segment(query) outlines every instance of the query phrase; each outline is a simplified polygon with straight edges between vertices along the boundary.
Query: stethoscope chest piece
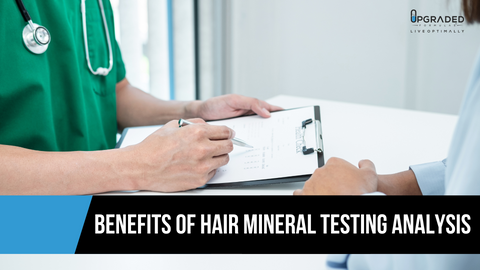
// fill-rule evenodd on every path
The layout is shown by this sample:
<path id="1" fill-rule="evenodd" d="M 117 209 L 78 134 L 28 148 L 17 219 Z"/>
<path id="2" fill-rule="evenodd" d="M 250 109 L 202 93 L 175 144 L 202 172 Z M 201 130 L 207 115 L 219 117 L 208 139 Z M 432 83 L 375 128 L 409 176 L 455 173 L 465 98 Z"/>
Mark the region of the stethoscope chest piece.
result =
<path id="1" fill-rule="evenodd" d="M 22 33 L 23 39 L 25 45 L 28 50 L 35 54 L 41 54 L 45 52 L 48 48 L 51 38 L 49 31 L 44 27 L 30 21 L 24 28 Z"/>

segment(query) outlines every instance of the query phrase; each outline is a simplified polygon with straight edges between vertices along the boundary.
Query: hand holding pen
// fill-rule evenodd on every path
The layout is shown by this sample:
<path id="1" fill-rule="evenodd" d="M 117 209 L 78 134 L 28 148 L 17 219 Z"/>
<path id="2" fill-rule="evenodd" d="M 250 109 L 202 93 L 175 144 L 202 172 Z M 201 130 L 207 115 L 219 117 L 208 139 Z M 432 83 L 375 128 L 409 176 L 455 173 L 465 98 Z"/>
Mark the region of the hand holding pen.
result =
<path id="1" fill-rule="evenodd" d="M 178 120 L 174 120 L 167 123 L 138 144 L 123 148 L 118 151 L 125 152 L 133 166 L 141 173 L 142 185 L 128 188 L 132 190 L 148 190 L 169 192 L 192 189 L 205 185 L 215 174 L 217 169 L 229 163 L 229 154 L 234 148 L 233 141 L 234 131 L 226 126 L 210 125 L 201 119 L 188 119 L 194 124 L 179 129 Z"/>
<path id="2" fill-rule="evenodd" d="M 234 137 L 232 140 L 233 144 L 238 146 L 250 148 L 252 148 L 254 147 L 248 144 L 244 141 L 238 138 Z M 188 121 L 183 119 L 180 119 L 178 122 L 179 127 L 181 127 L 187 125 L 193 125 L 194 123 Z"/>

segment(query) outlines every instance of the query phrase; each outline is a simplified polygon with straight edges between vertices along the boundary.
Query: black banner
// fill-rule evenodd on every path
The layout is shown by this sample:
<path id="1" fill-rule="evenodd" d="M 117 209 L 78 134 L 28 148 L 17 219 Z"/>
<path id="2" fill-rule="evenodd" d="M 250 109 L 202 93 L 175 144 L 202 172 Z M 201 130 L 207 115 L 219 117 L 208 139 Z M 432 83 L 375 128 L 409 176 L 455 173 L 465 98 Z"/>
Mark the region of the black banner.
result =
<path id="1" fill-rule="evenodd" d="M 76 250 L 77 254 L 266 254 L 382 253 L 480 253 L 479 245 L 471 244 L 480 242 L 479 231 L 479 196 L 425 196 L 421 197 L 405 196 L 183 196 L 172 195 L 168 196 L 93 196 Z"/>

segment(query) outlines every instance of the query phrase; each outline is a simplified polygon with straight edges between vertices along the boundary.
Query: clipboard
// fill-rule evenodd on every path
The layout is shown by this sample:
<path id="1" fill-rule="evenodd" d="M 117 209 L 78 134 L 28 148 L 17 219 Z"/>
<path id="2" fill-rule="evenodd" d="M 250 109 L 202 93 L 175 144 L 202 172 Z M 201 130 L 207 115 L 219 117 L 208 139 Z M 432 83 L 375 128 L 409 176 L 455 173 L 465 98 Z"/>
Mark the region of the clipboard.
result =
<path id="1" fill-rule="evenodd" d="M 283 110 L 271 113 L 271 117 L 266 119 L 256 115 L 249 115 L 226 119 L 211 121 L 206 121 L 210 124 L 228 126 L 236 131 L 237 136 L 249 143 L 259 144 L 254 150 L 236 147 L 230 155 L 230 163 L 218 169 L 215 176 L 205 185 L 198 188 L 223 188 L 273 184 L 305 181 L 309 179 L 315 169 L 321 167 L 325 164 L 324 157 L 323 134 L 321 122 L 320 107 L 317 105 Z M 119 148 L 138 143 L 162 126 L 129 127 L 124 130 L 115 148 Z M 233 179 L 244 175 L 245 179 Z M 299 166 L 293 168 L 294 164 Z M 229 180 L 229 172 L 231 177 Z M 284 137 L 286 142 L 283 142 Z"/>

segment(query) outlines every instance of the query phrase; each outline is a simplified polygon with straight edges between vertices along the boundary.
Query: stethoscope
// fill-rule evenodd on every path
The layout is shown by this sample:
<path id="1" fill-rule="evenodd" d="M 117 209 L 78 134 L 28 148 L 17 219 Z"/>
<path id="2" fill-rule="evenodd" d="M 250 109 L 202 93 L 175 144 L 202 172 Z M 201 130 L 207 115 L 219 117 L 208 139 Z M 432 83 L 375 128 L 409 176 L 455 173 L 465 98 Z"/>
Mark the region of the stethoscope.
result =
<path id="1" fill-rule="evenodd" d="M 33 23 L 31 18 L 24 5 L 22 0 L 15 0 L 24 19 L 27 23 L 22 33 L 24 44 L 29 51 L 35 54 L 42 54 L 47 50 L 51 40 L 50 32 L 43 26 Z M 95 70 L 92 69 L 89 55 L 87 35 L 85 0 L 81 0 L 82 23 L 86 56 L 88 67 L 94 75 L 98 75 L 107 76 L 113 67 L 113 56 L 112 47 L 102 1 L 98 0 L 98 3 L 101 10 L 105 32 L 106 34 L 109 52 L 109 68 L 100 67 Z"/>

